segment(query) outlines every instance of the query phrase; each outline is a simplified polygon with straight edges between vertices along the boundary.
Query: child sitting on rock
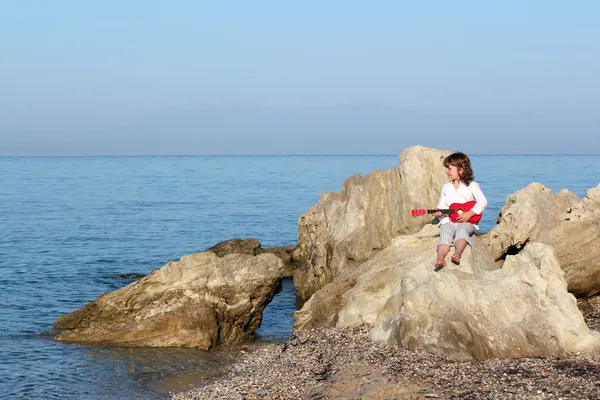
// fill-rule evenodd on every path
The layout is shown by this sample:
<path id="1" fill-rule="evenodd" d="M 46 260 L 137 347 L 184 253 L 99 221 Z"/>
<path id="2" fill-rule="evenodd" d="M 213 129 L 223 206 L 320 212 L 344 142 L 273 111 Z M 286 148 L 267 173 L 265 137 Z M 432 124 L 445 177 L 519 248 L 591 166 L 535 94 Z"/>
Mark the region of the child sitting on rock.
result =
<path id="1" fill-rule="evenodd" d="M 442 187 L 441 195 L 436 210 L 448 210 L 451 204 L 458 203 L 462 204 L 470 201 L 476 201 L 475 205 L 469 210 L 462 213 L 456 222 L 452 222 L 447 215 L 440 220 L 440 239 L 437 248 L 437 260 L 433 267 L 438 270 L 446 266 L 445 258 L 449 251 L 451 246 L 454 245 L 454 253 L 451 259 L 452 263 L 459 265 L 461 256 L 467 244 L 471 245 L 471 237 L 476 229 L 479 229 L 478 225 L 468 222 L 473 216 L 481 214 L 487 206 L 487 200 L 478 183 L 474 181 L 474 176 L 469 157 L 465 153 L 457 152 L 445 157 L 443 164 L 446 168 L 446 173 L 450 181 Z M 439 218 L 444 215 L 441 211 L 437 211 L 433 214 Z"/>

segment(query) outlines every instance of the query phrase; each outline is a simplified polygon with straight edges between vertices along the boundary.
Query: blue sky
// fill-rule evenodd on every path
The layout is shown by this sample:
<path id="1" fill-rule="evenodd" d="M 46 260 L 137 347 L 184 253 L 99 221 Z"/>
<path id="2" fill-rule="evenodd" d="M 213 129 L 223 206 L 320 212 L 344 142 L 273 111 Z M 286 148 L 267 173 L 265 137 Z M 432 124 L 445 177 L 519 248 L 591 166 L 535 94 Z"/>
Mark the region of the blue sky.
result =
<path id="1" fill-rule="evenodd" d="M 6 1 L 0 13 L 0 155 L 191 154 L 339 154 L 360 152 L 393 154 L 414 143 L 478 153 L 600 153 L 600 1 L 525 1 L 484 2 L 348 1 L 234 1 Z M 438 144 L 450 136 L 465 142 L 451 146 Z M 298 121 L 308 121 L 304 131 L 298 129 Z M 377 123 L 382 118 L 388 121 L 384 127 Z M 305 134 L 310 143 L 298 139 Z"/>

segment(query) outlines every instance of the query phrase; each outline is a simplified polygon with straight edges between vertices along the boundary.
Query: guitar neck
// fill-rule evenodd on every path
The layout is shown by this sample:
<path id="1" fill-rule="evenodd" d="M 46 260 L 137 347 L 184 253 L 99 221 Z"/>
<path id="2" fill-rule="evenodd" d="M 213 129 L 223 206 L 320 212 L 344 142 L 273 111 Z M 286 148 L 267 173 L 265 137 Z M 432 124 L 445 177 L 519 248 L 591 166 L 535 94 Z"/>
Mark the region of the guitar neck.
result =
<path id="1" fill-rule="evenodd" d="M 476 205 L 476 201 L 470 201 L 465 203 L 454 203 L 449 205 L 448 209 L 441 209 L 443 210 L 435 209 L 413 209 L 411 212 L 412 216 L 422 216 L 428 214 L 434 214 L 438 212 L 445 215 L 448 215 L 452 222 L 458 222 L 459 219 L 462 219 L 462 214 L 466 212 L 468 213 Z M 481 220 L 481 212 L 480 214 L 472 215 L 467 221 L 475 224 Z"/>

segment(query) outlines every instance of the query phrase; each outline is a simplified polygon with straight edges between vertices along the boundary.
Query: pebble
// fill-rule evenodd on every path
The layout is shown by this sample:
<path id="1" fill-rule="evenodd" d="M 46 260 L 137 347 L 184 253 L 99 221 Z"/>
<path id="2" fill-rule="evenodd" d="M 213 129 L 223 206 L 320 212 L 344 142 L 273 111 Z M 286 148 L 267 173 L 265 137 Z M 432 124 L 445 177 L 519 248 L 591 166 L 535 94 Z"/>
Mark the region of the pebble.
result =
<path id="1" fill-rule="evenodd" d="M 364 325 L 354 328 L 320 328 L 293 333 L 285 343 L 280 345 L 245 346 L 239 358 L 224 377 L 208 385 L 172 395 L 173 400 L 202 399 L 266 400 L 303 399 L 418 399 L 434 398 L 455 399 L 591 399 L 600 397 L 600 355 L 589 356 L 545 357 L 510 359 L 491 359 L 481 362 L 456 360 L 427 353 L 409 351 L 397 346 L 372 342 L 369 338 L 370 325 Z M 600 330 L 600 297 L 588 300 L 594 309 L 583 314 L 590 329 Z"/>

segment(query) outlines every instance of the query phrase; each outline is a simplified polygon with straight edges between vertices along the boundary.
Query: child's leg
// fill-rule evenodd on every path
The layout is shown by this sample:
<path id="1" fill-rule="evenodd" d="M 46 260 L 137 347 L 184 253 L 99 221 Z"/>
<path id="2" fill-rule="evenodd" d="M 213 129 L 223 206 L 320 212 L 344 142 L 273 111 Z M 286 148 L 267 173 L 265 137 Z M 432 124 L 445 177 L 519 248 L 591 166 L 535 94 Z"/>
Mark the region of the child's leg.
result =
<path id="1" fill-rule="evenodd" d="M 460 223 L 457 227 L 454 241 L 454 245 L 455 249 L 453 257 L 460 261 L 461 256 L 467 245 L 471 245 L 471 237 L 473 234 L 475 229 L 473 225 L 469 223 Z"/>
<path id="2" fill-rule="evenodd" d="M 437 261 L 433 267 L 442 267 L 446 265 L 445 258 L 449 251 L 452 244 L 456 229 L 456 224 L 450 222 L 440 225 L 440 238 L 439 243 L 437 249 Z"/>
<path id="3" fill-rule="evenodd" d="M 459 239 L 455 240 L 454 244 L 455 250 L 453 255 L 456 259 L 460 260 L 460 259 L 465 248 L 467 247 L 468 243 L 466 240 L 461 238 L 462 239 Z"/>
<path id="4" fill-rule="evenodd" d="M 445 258 L 447 255 L 450 249 L 450 245 L 444 244 L 439 244 L 437 248 L 437 261 L 436 265 L 438 262 L 441 266 L 445 266 Z"/>

